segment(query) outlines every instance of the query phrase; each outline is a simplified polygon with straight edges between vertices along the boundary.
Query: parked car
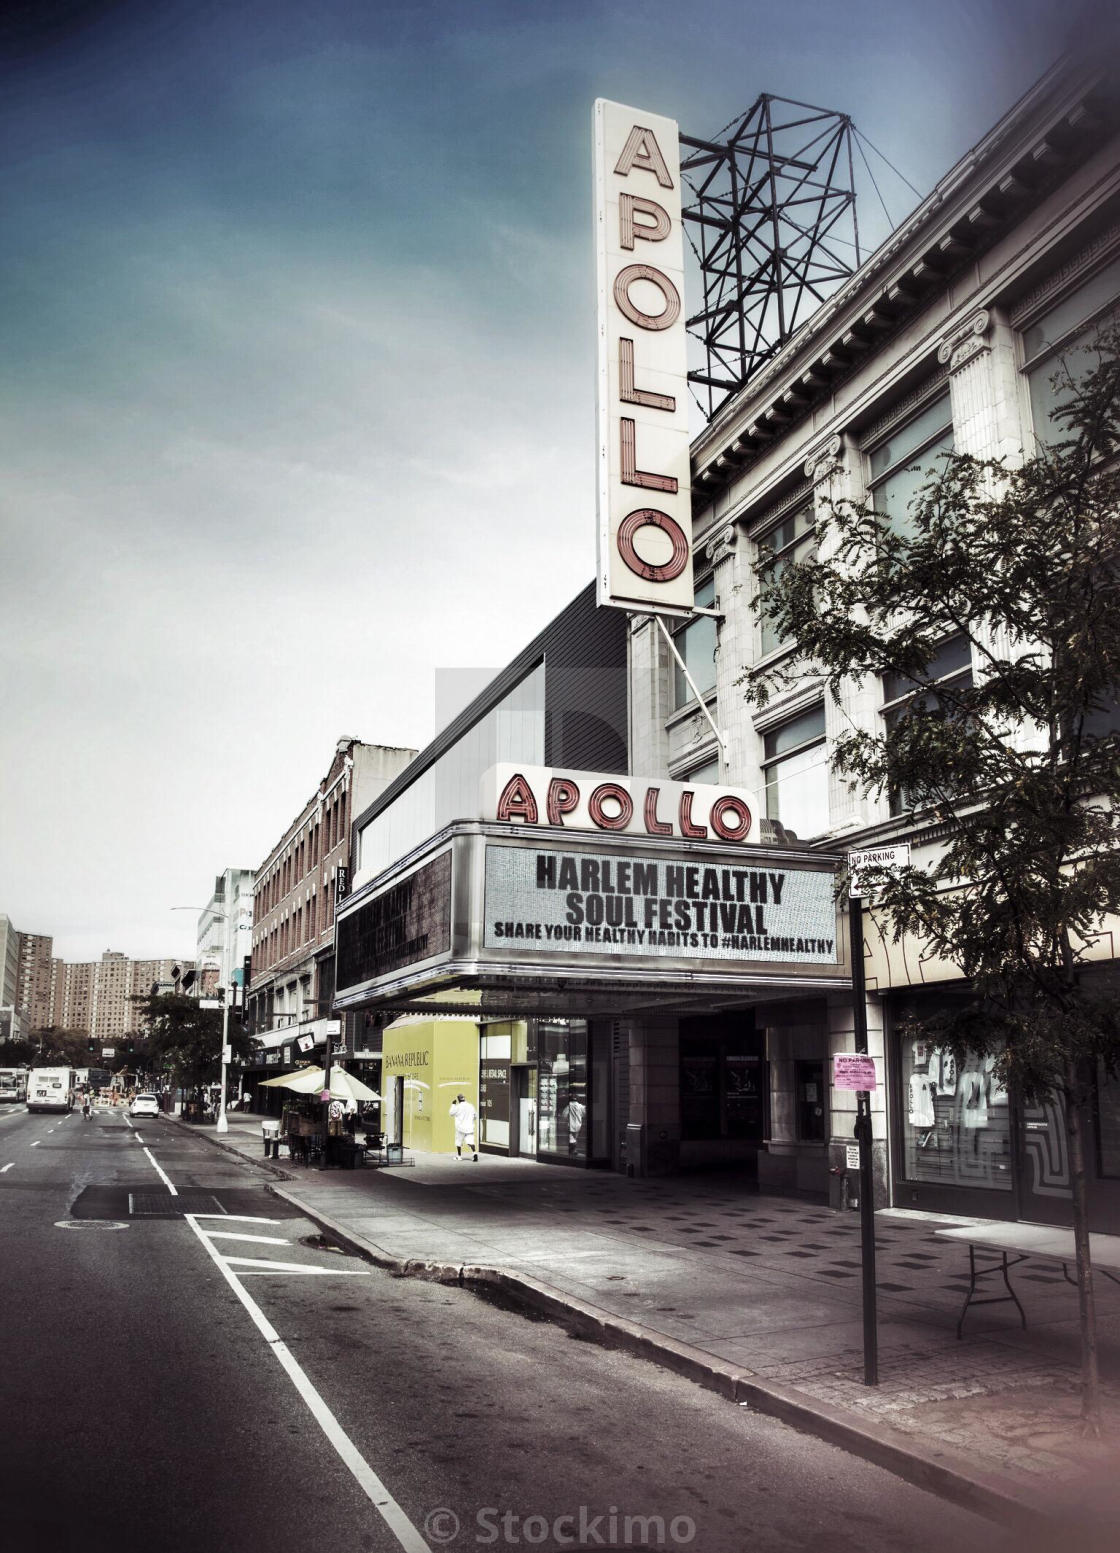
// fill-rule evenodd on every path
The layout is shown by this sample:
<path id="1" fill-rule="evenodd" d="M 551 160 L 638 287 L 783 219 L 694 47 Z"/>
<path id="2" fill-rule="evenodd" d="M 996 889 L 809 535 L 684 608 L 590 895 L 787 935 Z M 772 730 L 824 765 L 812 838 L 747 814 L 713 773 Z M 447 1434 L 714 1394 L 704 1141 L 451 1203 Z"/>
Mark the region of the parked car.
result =
<path id="1" fill-rule="evenodd" d="M 129 1106 L 129 1114 L 134 1117 L 143 1116 L 158 1116 L 160 1112 L 159 1102 L 156 1095 L 149 1093 L 143 1093 L 135 1095 Z"/>

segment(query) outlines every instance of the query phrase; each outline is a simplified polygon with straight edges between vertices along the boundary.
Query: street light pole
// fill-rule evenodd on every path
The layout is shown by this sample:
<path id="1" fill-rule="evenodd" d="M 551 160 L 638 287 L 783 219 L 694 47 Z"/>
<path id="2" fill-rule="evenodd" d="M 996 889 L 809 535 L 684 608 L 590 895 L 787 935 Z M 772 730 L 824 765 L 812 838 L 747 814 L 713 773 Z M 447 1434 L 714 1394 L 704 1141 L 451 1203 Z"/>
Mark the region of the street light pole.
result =
<path id="1" fill-rule="evenodd" d="M 229 1005 L 231 988 L 221 988 L 223 1001 L 221 1061 L 220 1100 L 216 1126 L 216 1133 L 228 1133 L 228 1124 L 226 1113 L 227 1081 L 227 1068 L 229 1053 L 228 1037 L 229 1033 Z"/>

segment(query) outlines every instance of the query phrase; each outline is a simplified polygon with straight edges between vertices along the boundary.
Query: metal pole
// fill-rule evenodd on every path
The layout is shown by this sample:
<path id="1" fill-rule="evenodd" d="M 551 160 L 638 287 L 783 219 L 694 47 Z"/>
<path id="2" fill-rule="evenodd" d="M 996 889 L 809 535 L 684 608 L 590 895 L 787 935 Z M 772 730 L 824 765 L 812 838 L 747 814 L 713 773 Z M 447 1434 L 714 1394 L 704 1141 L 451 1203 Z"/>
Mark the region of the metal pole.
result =
<path id="1" fill-rule="evenodd" d="M 879 1385 L 878 1370 L 874 1187 L 870 1091 L 857 1091 L 857 1116 L 854 1130 L 859 1152 L 864 1361 L 864 1383 L 868 1386 Z M 849 920 L 853 990 L 854 1044 L 856 1053 L 868 1052 L 863 944 L 862 901 L 858 895 L 849 900 Z"/>
<path id="2" fill-rule="evenodd" d="M 330 1099 L 329 1095 L 332 1061 L 332 1038 L 329 1032 L 326 1034 L 325 1047 L 323 1089 L 328 1098 L 322 1103 L 322 1118 L 323 1146 L 321 1168 L 327 1168 L 330 1136 L 329 1118 L 330 1114 Z M 316 1003 L 316 1014 L 320 1005 Z"/>
<path id="3" fill-rule="evenodd" d="M 221 1062 L 221 1081 L 219 1110 L 216 1123 L 216 1130 L 219 1134 L 228 1132 L 228 1122 L 226 1116 L 227 1065 L 229 1022 L 229 988 L 222 988 L 223 1004 Z"/>

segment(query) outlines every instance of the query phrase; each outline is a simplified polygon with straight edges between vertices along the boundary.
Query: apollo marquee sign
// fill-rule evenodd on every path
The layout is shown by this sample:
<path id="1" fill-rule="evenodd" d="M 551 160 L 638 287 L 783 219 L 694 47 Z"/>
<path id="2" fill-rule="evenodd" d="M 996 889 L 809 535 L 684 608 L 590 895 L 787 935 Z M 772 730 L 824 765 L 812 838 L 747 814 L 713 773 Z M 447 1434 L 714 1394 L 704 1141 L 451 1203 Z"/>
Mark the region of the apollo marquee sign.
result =
<path id="1" fill-rule="evenodd" d="M 693 608 L 690 468 L 687 396 L 687 345 L 683 299 L 683 240 L 678 128 L 673 120 L 599 99 L 594 114 L 598 314 L 599 603 L 680 615 Z"/>
<path id="2" fill-rule="evenodd" d="M 484 773 L 480 812 L 482 818 L 523 825 L 559 827 L 572 830 L 620 832 L 658 838 L 736 843 L 758 842 L 760 832 L 754 795 L 746 789 L 617 775 L 500 764 Z"/>

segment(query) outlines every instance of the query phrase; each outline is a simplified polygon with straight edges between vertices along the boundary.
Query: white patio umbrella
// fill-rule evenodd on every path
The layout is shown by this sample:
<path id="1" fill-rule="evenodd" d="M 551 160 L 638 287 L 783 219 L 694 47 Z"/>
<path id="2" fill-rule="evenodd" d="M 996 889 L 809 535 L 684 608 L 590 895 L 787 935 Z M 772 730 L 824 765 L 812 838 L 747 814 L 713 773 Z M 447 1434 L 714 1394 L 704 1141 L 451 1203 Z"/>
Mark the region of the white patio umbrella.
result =
<path id="1" fill-rule="evenodd" d="M 381 1097 L 356 1077 L 337 1067 L 331 1067 L 329 1091 L 332 1098 L 367 1103 L 380 1103 Z M 320 1093 L 324 1087 L 325 1073 L 321 1066 L 302 1069 L 264 1081 L 260 1087 L 284 1087 L 297 1093 L 310 1094 Z"/>

